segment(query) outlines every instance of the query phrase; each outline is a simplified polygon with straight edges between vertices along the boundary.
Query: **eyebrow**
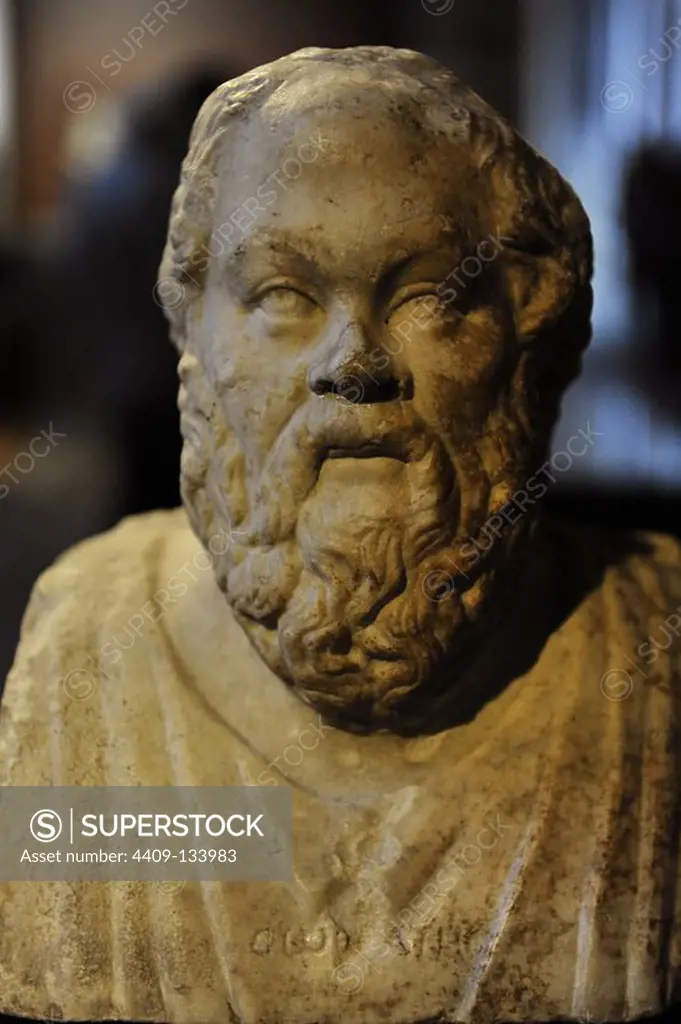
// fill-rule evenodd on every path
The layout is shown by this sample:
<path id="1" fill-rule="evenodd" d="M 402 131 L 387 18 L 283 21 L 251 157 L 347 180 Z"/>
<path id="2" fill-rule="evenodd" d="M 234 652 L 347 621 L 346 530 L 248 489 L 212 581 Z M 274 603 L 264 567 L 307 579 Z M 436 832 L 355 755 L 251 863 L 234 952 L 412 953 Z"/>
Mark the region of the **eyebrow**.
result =
<path id="1" fill-rule="evenodd" d="M 233 250 L 220 258 L 222 276 L 236 285 L 248 284 L 248 280 L 267 273 L 267 263 L 271 263 L 270 274 L 277 272 L 276 264 L 286 262 L 285 271 L 293 276 L 308 280 L 319 286 L 324 284 L 326 277 L 317 261 L 286 233 L 270 230 L 244 240 Z"/>
<path id="2" fill-rule="evenodd" d="M 238 280 L 248 274 L 249 262 L 254 259 L 262 260 L 269 255 L 273 260 L 286 260 L 292 274 L 323 284 L 329 279 L 317 258 L 311 254 L 311 247 L 305 240 L 282 229 L 267 228 L 241 242 L 230 252 L 220 258 L 225 272 Z M 456 253 L 457 264 L 468 255 L 468 240 L 462 240 L 451 233 L 451 238 L 443 239 L 443 244 L 409 252 L 396 259 L 387 259 L 377 274 L 376 286 L 384 295 L 388 295 L 399 286 L 400 279 L 411 267 L 423 261 L 436 259 L 444 261 L 447 254 L 452 256 Z M 333 267 L 335 263 L 332 250 L 324 248 L 329 267 Z"/>
<path id="3" fill-rule="evenodd" d="M 253 255 L 255 249 L 259 256 L 269 253 L 275 256 L 288 258 L 309 267 L 317 266 L 315 259 L 304 250 L 309 247 L 300 244 L 299 240 L 295 239 L 287 232 L 269 229 L 240 242 L 233 251 L 226 256 L 225 260 L 227 264 L 239 266 L 245 264 Z"/>

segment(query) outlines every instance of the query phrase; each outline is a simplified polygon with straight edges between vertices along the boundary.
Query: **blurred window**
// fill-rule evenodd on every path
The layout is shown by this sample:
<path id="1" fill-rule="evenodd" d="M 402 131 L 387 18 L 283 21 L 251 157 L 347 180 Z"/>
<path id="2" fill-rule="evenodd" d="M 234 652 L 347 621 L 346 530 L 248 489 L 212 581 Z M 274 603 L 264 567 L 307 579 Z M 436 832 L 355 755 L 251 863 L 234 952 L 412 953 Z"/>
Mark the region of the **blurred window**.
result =
<path id="1" fill-rule="evenodd" d="M 679 461 L 681 426 L 664 422 L 648 396 L 642 395 L 630 370 L 637 328 L 628 263 L 628 242 L 622 220 L 622 190 L 625 170 L 632 153 L 646 140 L 662 138 L 681 142 L 681 0 L 524 0 L 525 24 L 520 129 L 568 178 L 583 202 L 591 219 L 595 249 L 594 337 L 581 378 L 568 393 L 556 438 L 558 445 L 587 419 L 609 439 L 594 449 L 594 458 L 575 465 L 570 482 L 578 483 L 594 475 L 619 483 L 640 483 L 681 488 Z"/>

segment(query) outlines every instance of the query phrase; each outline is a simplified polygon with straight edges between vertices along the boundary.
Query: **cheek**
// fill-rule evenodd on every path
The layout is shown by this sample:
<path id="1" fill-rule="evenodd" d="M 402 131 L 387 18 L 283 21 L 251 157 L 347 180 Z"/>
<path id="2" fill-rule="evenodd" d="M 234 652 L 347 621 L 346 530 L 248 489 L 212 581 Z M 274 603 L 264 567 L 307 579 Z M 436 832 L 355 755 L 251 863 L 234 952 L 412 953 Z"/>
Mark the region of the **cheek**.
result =
<path id="1" fill-rule="evenodd" d="M 282 344 L 264 343 L 262 325 L 255 314 L 236 310 L 230 303 L 214 299 L 206 302 L 198 329 L 201 358 L 218 392 L 225 397 L 259 391 L 268 402 L 272 396 L 285 399 L 296 390 L 303 370 L 300 352 Z"/>
<path id="2" fill-rule="evenodd" d="M 200 331 L 200 356 L 206 368 L 206 372 L 230 426 L 235 432 L 250 464 L 255 467 L 261 465 L 263 456 L 270 450 L 282 429 L 306 396 L 306 375 L 300 357 L 282 352 L 265 356 L 259 351 L 258 338 L 247 322 L 247 318 L 232 314 L 220 318 L 219 330 L 211 329 L 205 318 Z"/>
<path id="3" fill-rule="evenodd" d="M 421 357 L 412 368 L 415 385 L 415 399 L 419 412 L 425 419 L 455 435 L 465 436 L 482 429 L 489 414 L 498 404 L 501 393 L 507 388 L 512 372 L 511 325 L 498 311 L 476 310 L 456 325 L 441 323 L 423 348 Z"/>

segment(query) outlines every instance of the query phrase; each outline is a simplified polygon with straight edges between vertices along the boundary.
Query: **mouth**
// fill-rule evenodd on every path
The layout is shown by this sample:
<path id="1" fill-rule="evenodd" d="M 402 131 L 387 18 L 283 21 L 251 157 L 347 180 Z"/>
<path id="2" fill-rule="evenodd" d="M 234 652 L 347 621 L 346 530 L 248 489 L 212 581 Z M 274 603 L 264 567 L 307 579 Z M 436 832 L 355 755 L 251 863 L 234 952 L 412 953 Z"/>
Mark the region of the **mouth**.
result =
<path id="1" fill-rule="evenodd" d="M 409 459 L 402 446 L 387 440 L 376 440 L 354 445 L 337 445 L 329 446 L 322 454 L 322 462 L 326 459 L 341 459 L 345 458 L 362 459 L 389 458 L 406 464 Z"/>
<path id="2" fill-rule="evenodd" d="M 388 456 L 389 454 L 386 450 L 386 446 L 378 443 L 374 444 L 370 443 L 355 447 L 332 447 L 326 452 L 326 457 L 330 459 L 347 458 L 358 458 L 362 459 L 375 458 L 381 456 Z"/>

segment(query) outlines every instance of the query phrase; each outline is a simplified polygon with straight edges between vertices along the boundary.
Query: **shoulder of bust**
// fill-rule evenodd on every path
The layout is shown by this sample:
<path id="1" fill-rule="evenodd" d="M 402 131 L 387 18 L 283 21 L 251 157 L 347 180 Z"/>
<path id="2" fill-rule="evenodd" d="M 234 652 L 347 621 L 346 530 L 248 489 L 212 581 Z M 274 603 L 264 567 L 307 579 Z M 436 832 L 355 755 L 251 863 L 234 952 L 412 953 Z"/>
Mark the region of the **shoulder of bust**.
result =
<path id="1" fill-rule="evenodd" d="M 130 673 L 134 674 L 133 660 L 126 662 L 123 677 L 118 679 L 110 667 L 115 662 L 118 669 L 123 657 L 115 647 L 117 633 L 120 643 L 130 645 L 131 622 L 153 595 L 156 580 L 163 571 L 165 553 L 191 531 L 181 510 L 130 517 L 106 533 L 84 541 L 62 555 L 35 583 L 23 621 L 18 649 L 7 680 L 0 708 L 0 782 L 4 785 L 54 785 L 62 777 L 68 750 L 94 749 L 108 715 L 104 699 L 121 689 Z M 87 771 L 83 766 L 75 775 L 80 784 L 91 784 Z M 56 743 L 62 746 L 61 768 L 54 763 L 53 750 Z"/>
<path id="2" fill-rule="evenodd" d="M 673 536 L 656 532 L 638 531 L 630 535 L 641 548 L 635 553 L 644 559 L 669 568 L 681 576 L 681 540 Z"/>
<path id="3" fill-rule="evenodd" d="M 176 510 L 155 512 L 126 518 L 110 530 L 80 542 L 60 556 L 50 567 L 41 574 L 34 585 L 22 624 L 21 643 L 38 618 L 42 620 L 49 615 L 60 620 L 72 614 L 74 606 L 78 607 L 81 616 L 87 609 L 87 600 L 97 601 L 92 610 L 99 615 L 109 596 L 114 604 L 117 591 L 126 592 L 134 581 L 162 564 L 169 543 L 179 534 L 191 531 L 183 509 Z"/>
<path id="4" fill-rule="evenodd" d="M 670 608 L 672 604 L 681 602 L 681 541 L 675 537 L 661 533 L 642 531 L 624 531 L 549 520 L 547 524 L 549 540 L 558 559 L 564 568 L 564 575 L 592 585 L 584 589 L 626 592 L 630 598 L 637 594 L 640 610 L 648 609 L 652 613 Z"/>
<path id="5" fill-rule="evenodd" d="M 612 579 L 623 585 L 628 581 L 635 585 L 661 610 L 668 607 L 669 602 L 681 600 L 681 542 L 676 537 L 653 532 L 636 532 L 620 536 L 621 554 L 618 560 L 614 559 L 610 568 Z"/>
<path id="6" fill-rule="evenodd" d="M 12 667 L 7 678 L 0 711 L 0 734 L 12 707 L 25 690 L 29 679 L 41 680 L 44 688 L 50 679 L 82 674 L 83 658 L 97 659 L 102 631 L 110 630 L 110 622 L 123 615 L 125 620 L 143 601 L 141 596 L 149 591 L 150 581 L 159 574 L 167 550 L 182 534 L 191 532 L 183 510 L 177 509 L 127 518 L 109 531 L 81 542 L 63 554 L 38 579 L 34 585 L 22 622 L 19 642 Z"/>
<path id="7" fill-rule="evenodd" d="M 93 570 L 115 564 L 119 573 L 123 573 L 141 556 L 160 554 L 171 537 L 190 528 L 183 509 L 157 511 L 124 518 L 114 527 L 105 532 L 81 541 L 59 556 L 51 566 L 41 574 L 34 589 L 46 594 L 59 589 L 65 584 L 70 585 L 75 578 L 90 576 Z"/>

